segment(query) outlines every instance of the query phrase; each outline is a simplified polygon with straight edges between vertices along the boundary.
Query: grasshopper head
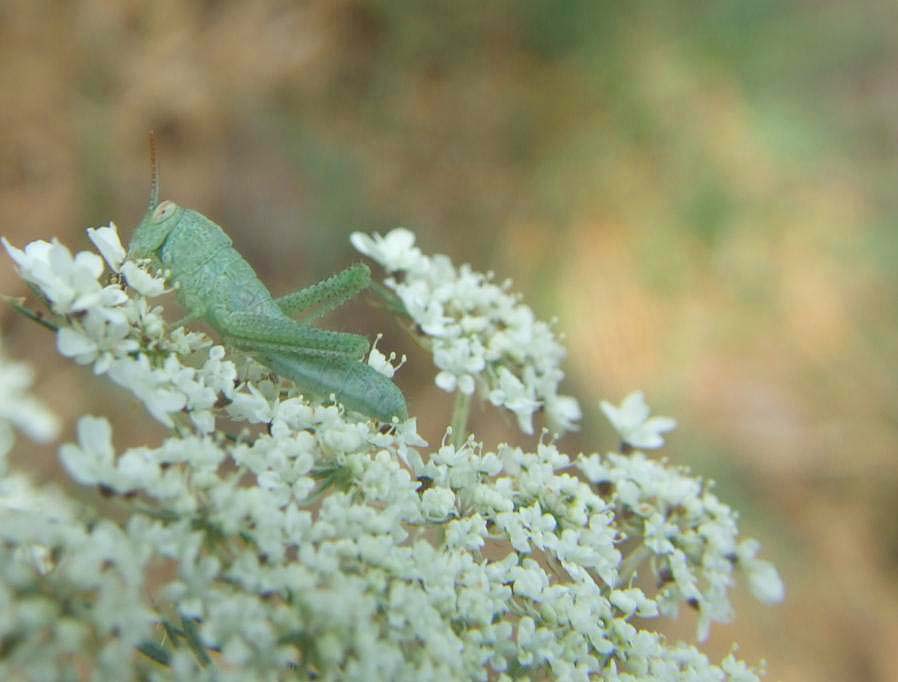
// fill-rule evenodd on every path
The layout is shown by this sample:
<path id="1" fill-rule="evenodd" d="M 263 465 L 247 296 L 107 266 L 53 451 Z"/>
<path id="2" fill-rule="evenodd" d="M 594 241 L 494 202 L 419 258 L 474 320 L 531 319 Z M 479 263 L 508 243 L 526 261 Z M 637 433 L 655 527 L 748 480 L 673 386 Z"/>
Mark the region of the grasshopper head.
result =
<path id="1" fill-rule="evenodd" d="M 156 257 L 158 251 L 168 236 L 181 219 L 184 209 L 173 202 L 166 200 L 155 206 L 151 206 L 136 229 L 129 245 L 128 257 L 132 259 L 149 258 Z"/>
<path id="2" fill-rule="evenodd" d="M 128 248 L 128 257 L 132 259 L 150 258 L 158 260 L 158 252 L 168 236 L 181 219 L 184 209 L 173 202 L 168 200 L 159 202 L 159 172 L 156 157 L 155 137 L 152 130 L 149 135 L 151 170 L 151 181 L 150 196 L 147 211 L 134 233 Z"/>

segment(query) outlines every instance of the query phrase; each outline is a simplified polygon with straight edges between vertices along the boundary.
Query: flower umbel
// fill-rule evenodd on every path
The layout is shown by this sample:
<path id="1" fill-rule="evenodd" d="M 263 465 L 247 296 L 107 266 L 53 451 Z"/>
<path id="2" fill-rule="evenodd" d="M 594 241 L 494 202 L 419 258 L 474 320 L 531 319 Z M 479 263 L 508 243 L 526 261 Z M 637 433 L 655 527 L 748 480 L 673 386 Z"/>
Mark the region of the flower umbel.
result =
<path id="1" fill-rule="evenodd" d="M 574 397 L 557 394 L 558 386 L 564 376 L 560 365 L 566 353 L 549 324 L 536 319 L 532 310 L 521 302 L 519 296 L 509 293 L 511 282 L 494 283 L 492 274 L 481 274 L 464 265 L 458 268 L 445 256 L 425 256 L 415 244 L 414 233 L 398 227 L 384 236 L 353 233 L 350 240 L 357 250 L 375 260 L 387 270 L 386 286 L 396 294 L 404 311 L 416 325 L 421 337 L 430 347 L 438 372 L 434 381 L 442 390 L 470 395 L 479 388 L 488 401 L 513 413 L 522 432 L 533 434 L 532 417 L 541 410 L 545 410 L 549 428 L 560 434 L 575 429 L 582 413 Z"/>
<path id="2" fill-rule="evenodd" d="M 131 393 L 147 415 L 168 429 L 160 443 L 116 448 L 123 434 L 104 417 L 84 416 L 77 423 L 77 442 L 62 445 L 60 459 L 73 481 L 87 487 L 76 501 L 0 469 L 0 627 L 1 679 L 65 679 L 74 670 L 95 670 L 97 678 L 121 680 L 501 680 L 758 680 L 757 671 L 730 655 L 715 665 L 691 645 L 667 641 L 655 623 L 686 603 L 699 610 L 699 638 L 733 613 L 727 594 L 741 573 L 755 596 L 770 603 L 783 599 L 783 585 L 771 563 L 758 558 L 759 544 L 738 534 L 736 513 L 710 492 L 710 485 L 686 471 L 637 453 L 568 455 L 546 434 L 531 446 L 487 445 L 472 437 L 429 447 L 419 434 L 417 418 L 383 426 L 334 404 L 307 399 L 296 385 L 199 333 L 169 327 L 148 297 L 164 293 L 164 281 L 124 257 L 114 225 L 90 232 L 101 254 L 72 254 L 59 242 L 35 242 L 20 250 L 3 241 L 23 276 L 40 290 L 56 316 L 58 350 Z M 574 428 L 581 415 L 575 399 L 557 393 L 564 350 L 549 326 L 490 277 L 419 252 L 409 231 L 393 231 L 385 237 L 353 235 L 353 243 L 393 273 L 387 282 L 434 355 L 436 384 L 463 397 L 480 390 L 489 402 L 513 413 L 522 432 L 531 433 L 533 416 L 543 410 L 558 431 Z M 31 377 L 23 367 L 0 363 L 0 435 L 13 424 L 40 440 L 56 432 L 52 417 L 23 394 Z M 650 415 L 641 392 L 617 407 L 601 404 L 628 448 L 657 448 L 674 420 Z M 389 377 L 395 370 L 396 356 L 373 348 L 366 362 Z M 104 262 L 123 278 L 104 279 Z"/>

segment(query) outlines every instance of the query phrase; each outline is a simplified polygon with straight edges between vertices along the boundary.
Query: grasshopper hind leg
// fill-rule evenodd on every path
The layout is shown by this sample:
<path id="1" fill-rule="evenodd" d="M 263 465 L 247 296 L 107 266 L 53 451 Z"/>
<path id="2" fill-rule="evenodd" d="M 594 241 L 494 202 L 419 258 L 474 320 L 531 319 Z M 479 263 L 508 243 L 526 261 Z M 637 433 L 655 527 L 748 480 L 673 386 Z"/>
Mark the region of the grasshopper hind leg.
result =
<path id="1" fill-rule="evenodd" d="M 342 305 L 370 285 L 371 273 L 367 265 L 358 263 L 315 284 L 279 298 L 274 301 L 287 316 L 307 312 L 302 317 L 302 322 L 306 323 L 316 320 Z"/>
<path id="2" fill-rule="evenodd" d="M 264 352 L 268 351 L 297 352 L 309 354 L 346 356 L 357 361 L 364 358 L 369 348 L 368 340 L 364 337 L 354 334 L 324 330 L 301 323 L 286 317 L 278 317 L 255 313 L 212 310 L 209 315 L 209 320 L 228 341 L 245 350 Z"/>

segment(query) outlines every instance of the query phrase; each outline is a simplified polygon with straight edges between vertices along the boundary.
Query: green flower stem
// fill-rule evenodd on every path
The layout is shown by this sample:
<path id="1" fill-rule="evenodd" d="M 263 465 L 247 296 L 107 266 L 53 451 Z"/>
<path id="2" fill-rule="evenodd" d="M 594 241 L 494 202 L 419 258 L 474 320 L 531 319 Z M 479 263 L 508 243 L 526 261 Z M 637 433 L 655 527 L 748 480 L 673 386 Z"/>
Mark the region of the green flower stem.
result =
<path id="1" fill-rule="evenodd" d="M 59 328 L 57 324 L 46 319 L 42 313 L 31 309 L 24 304 L 24 299 L 0 294 L 0 299 L 6 302 L 16 311 L 26 317 L 52 331 L 56 332 Z"/>
<path id="2" fill-rule="evenodd" d="M 457 391 L 455 399 L 451 424 L 452 432 L 452 437 L 451 442 L 454 447 L 459 448 L 463 445 L 467 437 L 467 423 L 470 412 L 471 400 L 471 396 L 459 391 Z"/>
<path id="3" fill-rule="evenodd" d="M 643 544 L 631 552 L 622 562 L 618 580 L 618 586 L 626 586 L 635 575 L 640 564 L 652 554 L 651 550 Z"/>
<path id="4" fill-rule="evenodd" d="M 211 660 L 201 640 L 198 630 L 194 621 L 182 616 L 181 619 L 183 630 L 188 643 L 196 658 L 203 668 L 211 664 Z"/>

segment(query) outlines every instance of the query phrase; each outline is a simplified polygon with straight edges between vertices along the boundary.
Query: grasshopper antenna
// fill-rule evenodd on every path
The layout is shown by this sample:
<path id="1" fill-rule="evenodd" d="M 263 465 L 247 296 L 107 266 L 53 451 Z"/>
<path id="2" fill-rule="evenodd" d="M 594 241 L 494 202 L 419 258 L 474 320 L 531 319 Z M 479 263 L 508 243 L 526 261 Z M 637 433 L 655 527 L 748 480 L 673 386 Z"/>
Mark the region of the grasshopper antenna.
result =
<path id="1" fill-rule="evenodd" d="M 151 186 L 148 210 L 153 211 L 159 202 L 159 172 L 156 153 L 156 148 L 155 135 L 153 129 L 149 133 L 150 158 L 151 164 Z"/>

